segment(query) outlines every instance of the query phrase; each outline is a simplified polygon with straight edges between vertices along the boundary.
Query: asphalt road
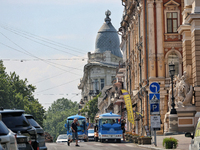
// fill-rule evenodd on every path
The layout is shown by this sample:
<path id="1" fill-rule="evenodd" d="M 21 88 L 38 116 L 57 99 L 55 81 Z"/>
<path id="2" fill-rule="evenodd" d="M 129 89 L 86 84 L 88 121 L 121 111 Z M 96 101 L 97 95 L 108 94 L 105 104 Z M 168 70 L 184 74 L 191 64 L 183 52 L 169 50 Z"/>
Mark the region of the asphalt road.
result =
<path id="1" fill-rule="evenodd" d="M 73 150 L 77 149 L 86 150 L 133 150 L 131 149 L 140 150 L 146 150 L 146 148 L 143 148 L 139 147 L 136 145 L 132 143 L 110 143 L 112 142 L 107 143 L 103 143 L 90 141 L 91 142 L 79 142 L 80 147 L 76 147 L 75 144 L 76 143 L 71 143 L 69 147 L 67 144 L 67 143 L 58 144 L 56 143 L 46 143 L 46 145 L 48 149 L 49 150 Z"/>

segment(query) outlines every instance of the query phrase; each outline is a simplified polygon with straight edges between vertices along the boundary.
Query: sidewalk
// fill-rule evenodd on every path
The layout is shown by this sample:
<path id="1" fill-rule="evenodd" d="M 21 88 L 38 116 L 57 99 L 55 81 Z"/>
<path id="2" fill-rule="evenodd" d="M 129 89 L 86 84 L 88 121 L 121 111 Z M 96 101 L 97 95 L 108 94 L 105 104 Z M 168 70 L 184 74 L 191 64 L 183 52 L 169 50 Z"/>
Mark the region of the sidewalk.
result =
<path id="1" fill-rule="evenodd" d="M 162 145 L 163 139 L 166 137 L 173 137 L 177 139 L 178 141 L 178 148 L 177 146 L 176 150 L 187 150 L 189 149 L 189 145 L 191 142 L 191 138 L 186 138 L 184 134 L 180 134 L 176 135 L 169 135 L 165 136 L 159 135 L 156 136 L 157 146 L 156 148 L 154 144 L 148 145 L 137 145 L 140 147 L 144 147 L 150 149 L 154 149 L 161 150 L 165 149 Z M 154 142 L 154 137 L 152 137 L 152 141 Z"/>

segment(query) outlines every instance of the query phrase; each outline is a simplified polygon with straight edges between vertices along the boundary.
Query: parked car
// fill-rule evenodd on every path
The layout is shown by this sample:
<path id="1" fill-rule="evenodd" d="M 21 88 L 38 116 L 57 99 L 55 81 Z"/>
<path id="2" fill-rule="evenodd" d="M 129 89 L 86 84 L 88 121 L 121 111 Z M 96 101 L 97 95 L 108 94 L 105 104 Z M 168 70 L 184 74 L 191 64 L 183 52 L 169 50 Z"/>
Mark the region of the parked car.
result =
<path id="1" fill-rule="evenodd" d="M 1 144 L 1 137 L 0 140 L 0 150 L 4 150 Z"/>
<path id="2" fill-rule="evenodd" d="M 17 133 L 16 136 L 18 149 L 21 150 L 33 150 L 33 148 L 31 144 L 31 141 L 28 136 L 25 136 L 20 133 Z"/>
<path id="3" fill-rule="evenodd" d="M 9 130 L 4 123 L 0 120 L 0 137 L 1 141 L 0 143 L 1 147 L 0 149 L 18 150 L 16 138 L 13 133 L 9 131 Z"/>
<path id="4" fill-rule="evenodd" d="M 88 140 L 94 140 L 94 129 L 88 129 Z"/>
<path id="5" fill-rule="evenodd" d="M 185 137 L 191 137 L 192 139 L 191 140 L 191 144 L 189 146 L 189 150 L 199 150 L 200 148 L 200 118 L 199 118 L 196 126 L 195 129 L 194 133 L 192 134 L 189 132 L 185 133 Z"/>
<path id="6" fill-rule="evenodd" d="M 8 109 L 2 109 L 1 107 L 0 112 L 2 116 L 2 120 L 7 127 L 12 131 L 15 133 L 21 133 L 23 135 L 28 137 L 28 140 L 30 140 L 31 146 L 32 146 L 34 150 L 38 150 L 39 144 L 37 140 L 37 133 L 35 128 L 31 125 L 30 124 L 24 115 L 23 115 L 25 111 L 24 110 Z"/>
<path id="7" fill-rule="evenodd" d="M 28 114 L 24 114 L 24 115 L 32 126 L 35 127 L 35 128 L 37 132 L 37 139 L 39 143 L 39 150 L 47 150 L 47 148 L 45 144 L 45 137 L 43 128 L 37 123 L 32 115 Z"/>
<path id="8" fill-rule="evenodd" d="M 68 137 L 67 134 L 60 134 L 57 138 L 56 143 L 66 143 L 68 141 Z"/>

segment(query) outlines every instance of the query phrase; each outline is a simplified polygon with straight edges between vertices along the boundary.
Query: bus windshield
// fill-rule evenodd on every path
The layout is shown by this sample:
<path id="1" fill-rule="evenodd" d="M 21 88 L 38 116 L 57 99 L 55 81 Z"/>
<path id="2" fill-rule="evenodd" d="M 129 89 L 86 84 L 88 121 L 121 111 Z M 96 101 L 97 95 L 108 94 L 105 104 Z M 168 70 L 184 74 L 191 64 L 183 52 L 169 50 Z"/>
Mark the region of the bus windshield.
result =
<path id="1" fill-rule="evenodd" d="M 80 125 L 81 126 L 77 126 L 77 131 L 80 131 L 85 130 L 85 123 L 86 125 L 85 121 L 86 122 L 84 118 L 80 119 L 78 119 L 78 121 Z M 73 119 L 69 119 L 68 122 L 69 126 L 69 130 L 71 133 L 71 124 L 73 123 Z"/>
<path id="2" fill-rule="evenodd" d="M 110 119 L 104 118 L 106 119 L 102 118 L 101 120 L 101 124 L 111 124 L 111 125 L 115 123 L 120 124 L 120 120 L 118 119 Z"/>

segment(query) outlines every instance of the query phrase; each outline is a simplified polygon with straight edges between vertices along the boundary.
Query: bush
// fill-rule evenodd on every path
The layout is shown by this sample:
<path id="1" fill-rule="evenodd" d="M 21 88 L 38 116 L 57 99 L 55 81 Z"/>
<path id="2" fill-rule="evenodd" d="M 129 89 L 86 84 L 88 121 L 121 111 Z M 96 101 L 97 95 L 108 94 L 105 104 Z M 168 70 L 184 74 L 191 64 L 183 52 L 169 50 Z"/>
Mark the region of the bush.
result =
<path id="1" fill-rule="evenodd" d="M 172 137 L 167 138 L 169 137 L 167 137 L 163 139 L 163 146 L 167 149 L 177 148 L 178 144 L 178 140 Z"/>

